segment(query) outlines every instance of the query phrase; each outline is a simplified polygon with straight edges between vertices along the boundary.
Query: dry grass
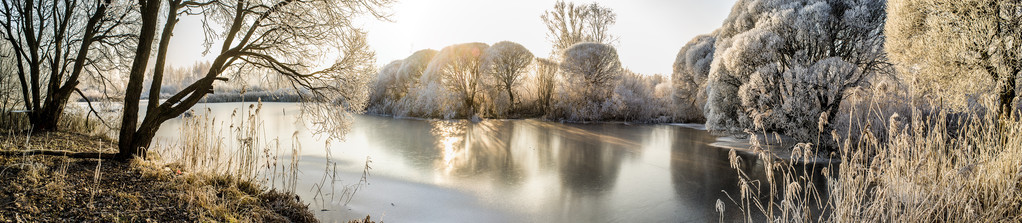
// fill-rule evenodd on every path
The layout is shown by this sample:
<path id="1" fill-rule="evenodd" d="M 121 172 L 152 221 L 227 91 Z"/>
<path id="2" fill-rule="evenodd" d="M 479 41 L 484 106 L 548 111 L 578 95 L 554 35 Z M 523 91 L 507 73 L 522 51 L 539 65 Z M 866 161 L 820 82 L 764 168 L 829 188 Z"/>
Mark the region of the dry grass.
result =
<path id="1" fill-rule="evenodd" d="M 302 202 L 292 193 L 267 188 L 248 175 L 241 177 L 235 172 L 216 173 L 210 172 L 191 172 L 179 165 L 167 165 L 150 160 L 136 159 L 129 163 L 91 159 L 82 159 L 59 156 L 34 155 L 22 153 L 18 155 L 0 155 L 0 191 L 0 222 L 50 222 L 54 221 L 127 222 L 153 221 L 164 222 L 316 222 L 314 216 Z M 74 152 L 116 152 L 116 143 L 106 138 L 95 119 L 88 123 L 70 113 L 62 122 L 66 129 L 82 131 L 89 133 L 64 132 L 32 133 L 25 131 L 26 126 L 5 126 L 0 141 L 0 151 L 24 151 L 37 149 L 56 150 Z"/>
<path id="2" fill-rule="evenodd" d="M 740 157 L 732 155 L 732 165 L 741 177 L 739 196 L 732 197 L 732 201 L 745 213 L 747 221 L 761 218 L 779 222 L 1022 222 L 1022 121 L 1016 116 L 1000 118 L 984 109 L 963 112 L 931 107 L 912 106 L 910 114 L 882 111 L 885 107 L 874 104 L 864 114 L 880 114 L 891 113 L 886 120 L 846 123 L 861 132 L 853 137 L 845 137 L 840 142 L 840 163 L 826 167 L 821 176 L 827 179 L 827 188 L 818 188 L 813 183 L 811 169 L 799 164 L 782 162 L 764 152 L 759 158 L 767 175 L 765 182 L 755 180 L 742 170 Z M 794 148 L 793 156 L 814 157 L 816 148 L 810 144 L 801 144 Z M 988 100 L 982 107 L 993 107 L 992 100 Z M 830 132 L 836 138 L 841 138 L 837 132 Z M 828 169 L 838 169 L 837 175 Z M 877 134 L 877 129 L 886 130 Z"/>
<path id="3" fill-rule="evenodd" d="M 168 166 L 175 170 L 182 170 L 184 175 L 200 177 L 200 180 L 251 182 L 269 187 L 261 189 L 293 197 L 299 181 L 299 165 L 302 147 L 298 132 L 293 133 L 290 148 L 284 148 L 279 137 L 269 140 L 261 117 L 262 103 L 260 102 L 233 112 L 229 120 L 210 116 L 211 111 L 194 112 L 198 115 L 184 118 L 178 141 L 157 143 L 151 150 L 162 165 Z M 331 152 L 327 149 L 326 156 L 325 170 L 319 181 L 311 189 L 315 195 L 310 201 L 324 203 L 331 202 L 347 204 L 357 191 L 366 184 L 370 162 L 367 158 L 362 177 L 357 183 L 350 185 L 337 185 L 337 166 L 331 158 Z M 199 176 L 215 176 L 210 179 L 204 179 Z M 330 148 L 328 140 L 325 148 Z"/>

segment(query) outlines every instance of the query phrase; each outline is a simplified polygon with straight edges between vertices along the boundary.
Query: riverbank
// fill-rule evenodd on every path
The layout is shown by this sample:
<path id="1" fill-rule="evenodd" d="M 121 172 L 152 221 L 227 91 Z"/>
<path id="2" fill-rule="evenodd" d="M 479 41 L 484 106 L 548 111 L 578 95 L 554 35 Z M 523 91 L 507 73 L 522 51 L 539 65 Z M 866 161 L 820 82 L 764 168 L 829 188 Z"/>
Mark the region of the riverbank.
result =
<path id="1" fill-rule="evenodd" d="M 172 165 L 157 165 L 150 161 L 137 160 L 127 163 L 103 159 L 85 159 L 46 155 L 21 154 L 0 155 L 0 195 L 0 222 L 50 222 L 54 221 L 131 222 L 196 222 L 223 221 L 316 222 L 315 218 L 306 205 L 293 194 L 269 190 L 255 183 L 239 180 L 230 176 L 212 176 L 193 174 Z M 60 132 L 29 135 L 4 132 L 0 138 L 0 151 L 57 150 L 76 152 L 96 152 L 115 153 L 116 144 L 111 140 L 78 134 Z"/>

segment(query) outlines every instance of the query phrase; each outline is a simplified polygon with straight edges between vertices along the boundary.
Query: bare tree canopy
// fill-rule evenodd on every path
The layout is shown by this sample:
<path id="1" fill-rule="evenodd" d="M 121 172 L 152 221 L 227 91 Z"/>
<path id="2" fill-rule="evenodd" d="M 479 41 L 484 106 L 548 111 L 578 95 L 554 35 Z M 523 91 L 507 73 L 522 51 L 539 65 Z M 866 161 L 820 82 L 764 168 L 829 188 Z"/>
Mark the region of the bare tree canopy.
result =
<path id="1" fill-rule="evenodd" d="M 519 84 L 522 78 L 524 71 L 533 60 L 533 54 L 523 46 L 517 43 L 506 41 L 501 41 L 486 49 L 484 56 L 482 65 L 485 72 L 496 81 L 499 87 L 506 91 L 513 109 L 515 102 L 513 87 Z"/>
<path id="2" fill-rule="evenodd" d="M 803 142 L 815 141 L 820 132 L 828 132 L 826 124 L 832 121 L 844 97 L 844 90 L 864 84 L 874 74 L 887 73 L 888 67 L 884 51 L 883 25 L 886 17 L 884 0 L 863 1 L 853 0 L 752 1 L 743 0 L 737 3 L 719 31 L 715 46 L 714 58 L 707 83 L 707 103 L 704 110 L 708 129 L 715 131 L 741 132 L 747 129 L 783 133 Z"/>
<path id="3" fill-rule="evenodd" d="M 616 14 L 609 8 L 602 7 L 597 3 L 593 3 L 586 5 L 577 5 L 571 2 L 567 3 L 563 1 L 559 0 L 554 5 L 552 10 L 545 11 L 541 18 L 546 25 L 548 30 L 548 37 L 551 41 L 553 45 L 553 50 L 555 54 L 577 43 L 588 42 L 593 42 L 607 44 L 611 44 L 618 38 L 610 33 L 608 28 L 616 23 Z"/>
<path id="4" fill-rule="evenodd" d="M 393 2 L 389 0 L 334 1 L 330 0 L 292 1 L 226 1 L 142 0 L 137 2 L 141 21 L 134 61 L 130 70 L 124 105 L 122 124 L 119 140 L 120 159 L 143 154 L 162 122 L 186 112 L 205 95 L 212 92 L 214 81 L 257 71 L 270 71 L 285 77 L 293 87 L 300 92 L 309 109 L 304 109 L 314 120 L 316 130 L 329 133 L 331 137 L 339 137 L 346 133 L 350 118 L 346 111 L 361 111 L 368 97 L 365 88 L 368 75 L 375 72 L 372 65 L 376 56 L 369 50 L 363 32 L 353 27 L 351 19 L 358 15 L 367 14 L 385 18 L 379 10 Z M 205 16 L 207 36 L 223 39 L 220 51 L 204 76 L 164 101 L 150 100 L 143 120 L 139 124 L 138 109 L 149 58 L 157 41 L 156 60 L 150 89 L 160 89 L 168 47 L 179 14 L 196 12 Z M 317 63 L 328 56 L 340 54 L 339 58 L 328 64 Z M 163 30 L 157 39 L 156 30 Z M 158 92 L 150 92 L 158 97 Z"/>
<path id="5" fill-rule="evenodd" d="M 4 55 L 9 67 L 19 81 L 23 106 L 30 111 L 29 116 L 30 122 L 36 131 L 47 131 L 56 130 L 57 124 L 67 102 L 71 95 L 82 92 L 77 88 L 83 75 L 91 76 L 110 71 L 110 62 L 121 53 L 121 48 L 125 48 L 132 35 L 121 32 L 132 25 L 129 13 L 130 6 L 107 0 L 11 0 L 0 3 L 2 38 L 10 48 L 10 54 Z"/>
<path id="6" fill-rule="evenodd" d="M 937 0 L 928 1 L 908 0 L 891 0 L 887 12 L 890 18 L 886 25 L 887 33 L 887 50 L 899 73 L 910 76 L 915 87 L 923 95 L 957 96 L 953 98 L 944 98 L 952 104 L 960 106 L 966 104 L 967 97 L 987 92 L 996 92 L 1002 110 L 1014 107 L 1013 103 L 1018 96 L 1017 82 L 1022 72 L 1022 1 L 959 1 Z"/>

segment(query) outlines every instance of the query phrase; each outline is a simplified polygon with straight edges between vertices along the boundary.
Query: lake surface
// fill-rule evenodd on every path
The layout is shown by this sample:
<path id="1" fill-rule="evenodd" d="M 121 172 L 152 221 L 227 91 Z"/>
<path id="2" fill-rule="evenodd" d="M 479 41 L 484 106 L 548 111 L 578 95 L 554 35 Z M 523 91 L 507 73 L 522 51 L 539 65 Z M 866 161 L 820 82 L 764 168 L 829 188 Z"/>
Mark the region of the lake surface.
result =
<path id="1" fill-rule="evenodd" d="M 294 103 L 264 103 L 260 116 L 267 138 L 277 138 L 288 150 L 294 139 L 301 143 L 297 192 L 324 222 L 345 221 L 371 215 L 373 219 L 389 222 L 713 222 L 721 218 L 714 205 L 718 199 L 726 202 L 725 221 L 741 220 L 737 207 L 724 195 L 724 190 L 737 198 L 738 182 L 735 171 L 729 167 L 728 151 L 708 146 L 717 139 L 704 131 L 672 125 L 582 124 L 566 124 L 536 120 L 485 120 L 480 122 L 407 119 L 355 114 L 352 128 L 345 141 L 328 143 L 308 129 L 306 123 L 296 119 L 301 110 Z M 336 164 L 335 192 L 359 180 L 367 156 L 372 161 L 367 184 L 345 206 L 344 201 L 316 201 L 317 193 L 316 185 L 323 183 L 326 170 L 334 169 L 334 165 L 327 163 L 327 157 Z M 219 121 L 230 119 L 232 112 L 246 113 L 249 103 L 196 104 L 195 111 L 209 110 Z M 169 120 L 158 133 L 158 140 L 173 141 L 179 135 L 182 118 Z M 762 166 L 754 157 L 746 157 L 743 167 L 755 177 Z"/>

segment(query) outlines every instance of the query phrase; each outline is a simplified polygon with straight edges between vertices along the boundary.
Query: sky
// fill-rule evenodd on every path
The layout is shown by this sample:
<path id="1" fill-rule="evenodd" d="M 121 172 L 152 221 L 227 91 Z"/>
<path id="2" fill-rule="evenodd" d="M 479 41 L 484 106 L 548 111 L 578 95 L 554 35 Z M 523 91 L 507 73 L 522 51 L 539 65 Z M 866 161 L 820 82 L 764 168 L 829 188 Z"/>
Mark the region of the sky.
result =
<path id="1" fill-rule="evenodd" d="M 386 11 L 390 13 L 392 22 L 369 19 L 360 19 L 355 22 L 368 32 L 368 42 L 377 54 L 377 65 L 382 66 L 394 60 L 402 59 L 421 49 L 439 49 L 454 44 L 472 42 L 480 42 L 491 44 L 501 41 L 512 41 L 523 45 L 538 57 L 550 57 L 551 44 L 547 36 L 547 30 L 540 17 L 547 10 L 552 9 L 555 0 L 507 0 L 503 1 L 477 0 L 401 0 Z M 736 0 L 595 0 L 602 6 L 612 9 L 617 15 L 617 23 L 610 27 L 610 32 L 619 38 L 615 44 L 623 67 L 642 74 L 660 74 L 669 75 L 678 50 L 695 36 L 711 32 L 719 27 Z M 201 20 L 196 17 L 184 17 L 178 25 L 168 57 L 170 66 L 188 66 L 199 60 L 210 60 L 211 55 L 203 55 L 201 30 L 189 30 L 184 27 L 199 27 Z M 591 0 L 568 1 L 583 4 L 594 2 Z"/>

